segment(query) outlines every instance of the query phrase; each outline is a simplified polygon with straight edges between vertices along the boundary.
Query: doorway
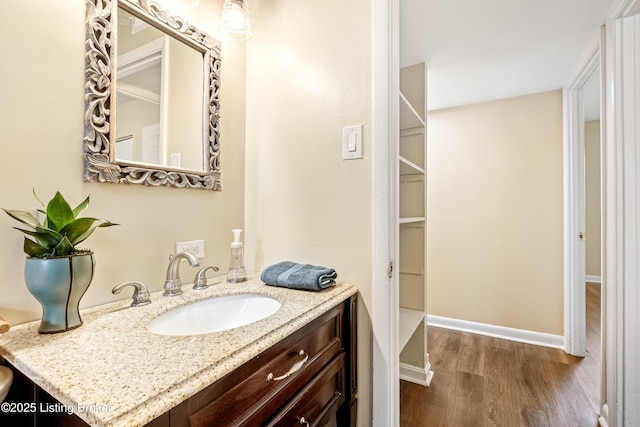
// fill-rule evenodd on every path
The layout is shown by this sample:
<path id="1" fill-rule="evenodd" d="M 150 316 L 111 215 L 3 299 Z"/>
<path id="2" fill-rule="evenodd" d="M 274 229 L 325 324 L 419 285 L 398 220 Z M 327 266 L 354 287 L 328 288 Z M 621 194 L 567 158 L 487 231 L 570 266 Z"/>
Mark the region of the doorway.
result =
<path id="1" fill-rule="evenodd" d="M 603 181 L 601 172 L 603 159 L 601 155 L 604 142 L 603 88 L 601 44 L 604 34 L 603 28 L 593 38 L 564 91 L 565 105 L 565 154 L 564 158 L 565 182 L 565 351 L 571 355 L 584 357 L 589 370 L 597 370 L 600 377 L 604 366 L 602 336 L 604 329 L 606 291 L 602 284 L 603 234 L 602 203 L 601 190 Z M 598 382 L 592 382 L 589 387 L 598 390 L 602 404 L 602 385 Z"/>
<path id="2" fill-rule="evenodd" d="M 585 172 L 584 176 L 585 188 L 585 277 L 586 294 L 584 302 L 586 306 L 585 337 L 585 362 L 595 374 L 588 377 L 598 381 L 590 386 L 599 396 L 601 388 L 600 384 L 602 368 L 602 280 L 602 257 L 601 172 L 601 137 L 602 131 L 600 109 L 600 100 L 601 74 L 599 69 L 585 87 L 583 93 L 584 113 Z M 598 407 L 601 403 L 598 396 Z"/>
<path id="3" fill-rule="evenodd" d="M 595 272 L 600 274 L 601 258 L 601 204 L 599 191 L 600 183 L 600 159 L 598 150 L 592 149 L 594 144 L 600 145 L 603 140 L 603 127 L 600 119 L 602 109 L 600 68 L 601 60 L 600 47 L 601 34 L 599 31 L 590 44 L 564 91 L 565 114 L 564 161 L 565 190 L 564 195 L 565 203 L 564 211 L 565 223 L 564 233 L 565 315 L 565 352 L 575 356 L 586 356 L 586 292 L 587 270 L 589 270 L 590 280 L 594 281 Z M 587 137 L 590 143 L 588 153 L 586 149 Z M 587 153 L 589 158 L 589 169 L 587 170 Z M 587 263 L 587 247 L 589 254 L 589 263 Z M 590 183 L 587 192 L 587 179 Z M 587 220 L 587 209 L 590 213 Z M 591 226 L 587 233 L 587 225 Z"/>

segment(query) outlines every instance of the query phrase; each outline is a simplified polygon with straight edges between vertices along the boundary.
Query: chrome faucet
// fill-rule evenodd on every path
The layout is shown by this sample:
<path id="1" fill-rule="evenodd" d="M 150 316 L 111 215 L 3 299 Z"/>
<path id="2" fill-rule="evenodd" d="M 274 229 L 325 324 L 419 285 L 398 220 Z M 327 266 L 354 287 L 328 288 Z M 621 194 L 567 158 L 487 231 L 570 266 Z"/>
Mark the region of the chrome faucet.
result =
<path id="1" fill-rule="evenodd" d="M 163 296 L 175 296 L 180 295 L 183 293 L 181 289 L 182 283 L 179 274 L 179 266 L 180 260 L 185 259 L 189 262 L 192 267 L 198 267 L 199 263 L 198 259 L 190 253 L 186 252 L 181 252 L 170 256 L 169 261 L 164 288 Z"/>

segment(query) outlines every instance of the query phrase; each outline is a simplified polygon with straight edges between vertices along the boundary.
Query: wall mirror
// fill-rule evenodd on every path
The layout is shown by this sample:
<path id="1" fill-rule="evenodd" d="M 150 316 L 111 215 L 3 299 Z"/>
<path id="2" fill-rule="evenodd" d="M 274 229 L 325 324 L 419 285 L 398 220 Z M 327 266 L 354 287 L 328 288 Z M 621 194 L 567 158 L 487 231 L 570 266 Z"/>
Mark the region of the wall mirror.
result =
<path id="1" fill-rule="evenodd" d="M 85 166 L 84 181 L 122 183 L 207 189 L 220 191 L 219 78 L 221 62 L 220 42 L 187 23 L 184 19 L 171 15 L 158 4 L 144 0 L 87 0 L 87 5 L 84 162 Z"/>

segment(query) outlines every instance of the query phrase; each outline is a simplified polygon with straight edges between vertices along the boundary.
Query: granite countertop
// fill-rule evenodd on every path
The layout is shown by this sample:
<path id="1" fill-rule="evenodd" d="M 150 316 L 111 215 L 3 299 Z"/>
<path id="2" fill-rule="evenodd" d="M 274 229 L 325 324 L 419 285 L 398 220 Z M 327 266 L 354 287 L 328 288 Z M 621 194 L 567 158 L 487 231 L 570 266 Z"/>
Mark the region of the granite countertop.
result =
<path id="1" fill-rule="evenodd" d="M 319 292 L 300 291 L 268 286 L 256 279 L 240 284 L 224 283 L 224 277 L 209 279 L 214 284 L 205 290 L 193 291 L 190 285 L 183 285 L 184 294 L 176 297 L 162 297 L 162 290 L 151 294 L 152 304 L 141 307 L 130 307 L 131 298 L 80 311 L 84 325 L 71 331 L 49 335 L 38 335 L 39 321 L 14 326 L 9 332 L 0 337 L 0 355 L 85 421 L 93 426 L 115 426 L 142 425 L 154 419 L 206 387 L 357 292 L 357 288 L 351 285 L 340 284 Z M 254 323 L 226 331 L 201 335 L 179 336 L 165 336 L 153 334 L 146 329 L 148 322 L 161 313 L 184 304 L 217 296 L 254 292 L 279 299 L 283 306 L 274 314 Z"/>

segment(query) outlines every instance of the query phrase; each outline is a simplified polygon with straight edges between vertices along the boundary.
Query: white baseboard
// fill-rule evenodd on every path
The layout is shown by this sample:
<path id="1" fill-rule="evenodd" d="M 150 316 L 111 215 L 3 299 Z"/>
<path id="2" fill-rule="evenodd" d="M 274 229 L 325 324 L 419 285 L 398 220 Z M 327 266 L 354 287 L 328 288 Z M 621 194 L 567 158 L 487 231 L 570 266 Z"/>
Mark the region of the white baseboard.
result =
<path id="1" fill-rule="evenodd" d="M 415 366 L 403 363 L 400 363 L 400 379 L 405 380 L 410 382 L 428 387 L 429 386 L 434 374 L 430 369 L 430 365 L 429 361 L 424 368 L 420 368 Z"/>
<path id="2" fill-rule="evenodd" d="M 564 336 L 511 328 L 456 319 L 431 315 L 427 315 L 427 324 L 431 326 L 467 332 L 509 340 L 519 342 L 560 349 L 564 349 Z"/>
<path id="3" fill-rule="evenodd" d="M 585 277 L 585 281 L 588 282 L 601 284 L 602 283 L 602 279 L 601 276 L 586 275 Z"/>

